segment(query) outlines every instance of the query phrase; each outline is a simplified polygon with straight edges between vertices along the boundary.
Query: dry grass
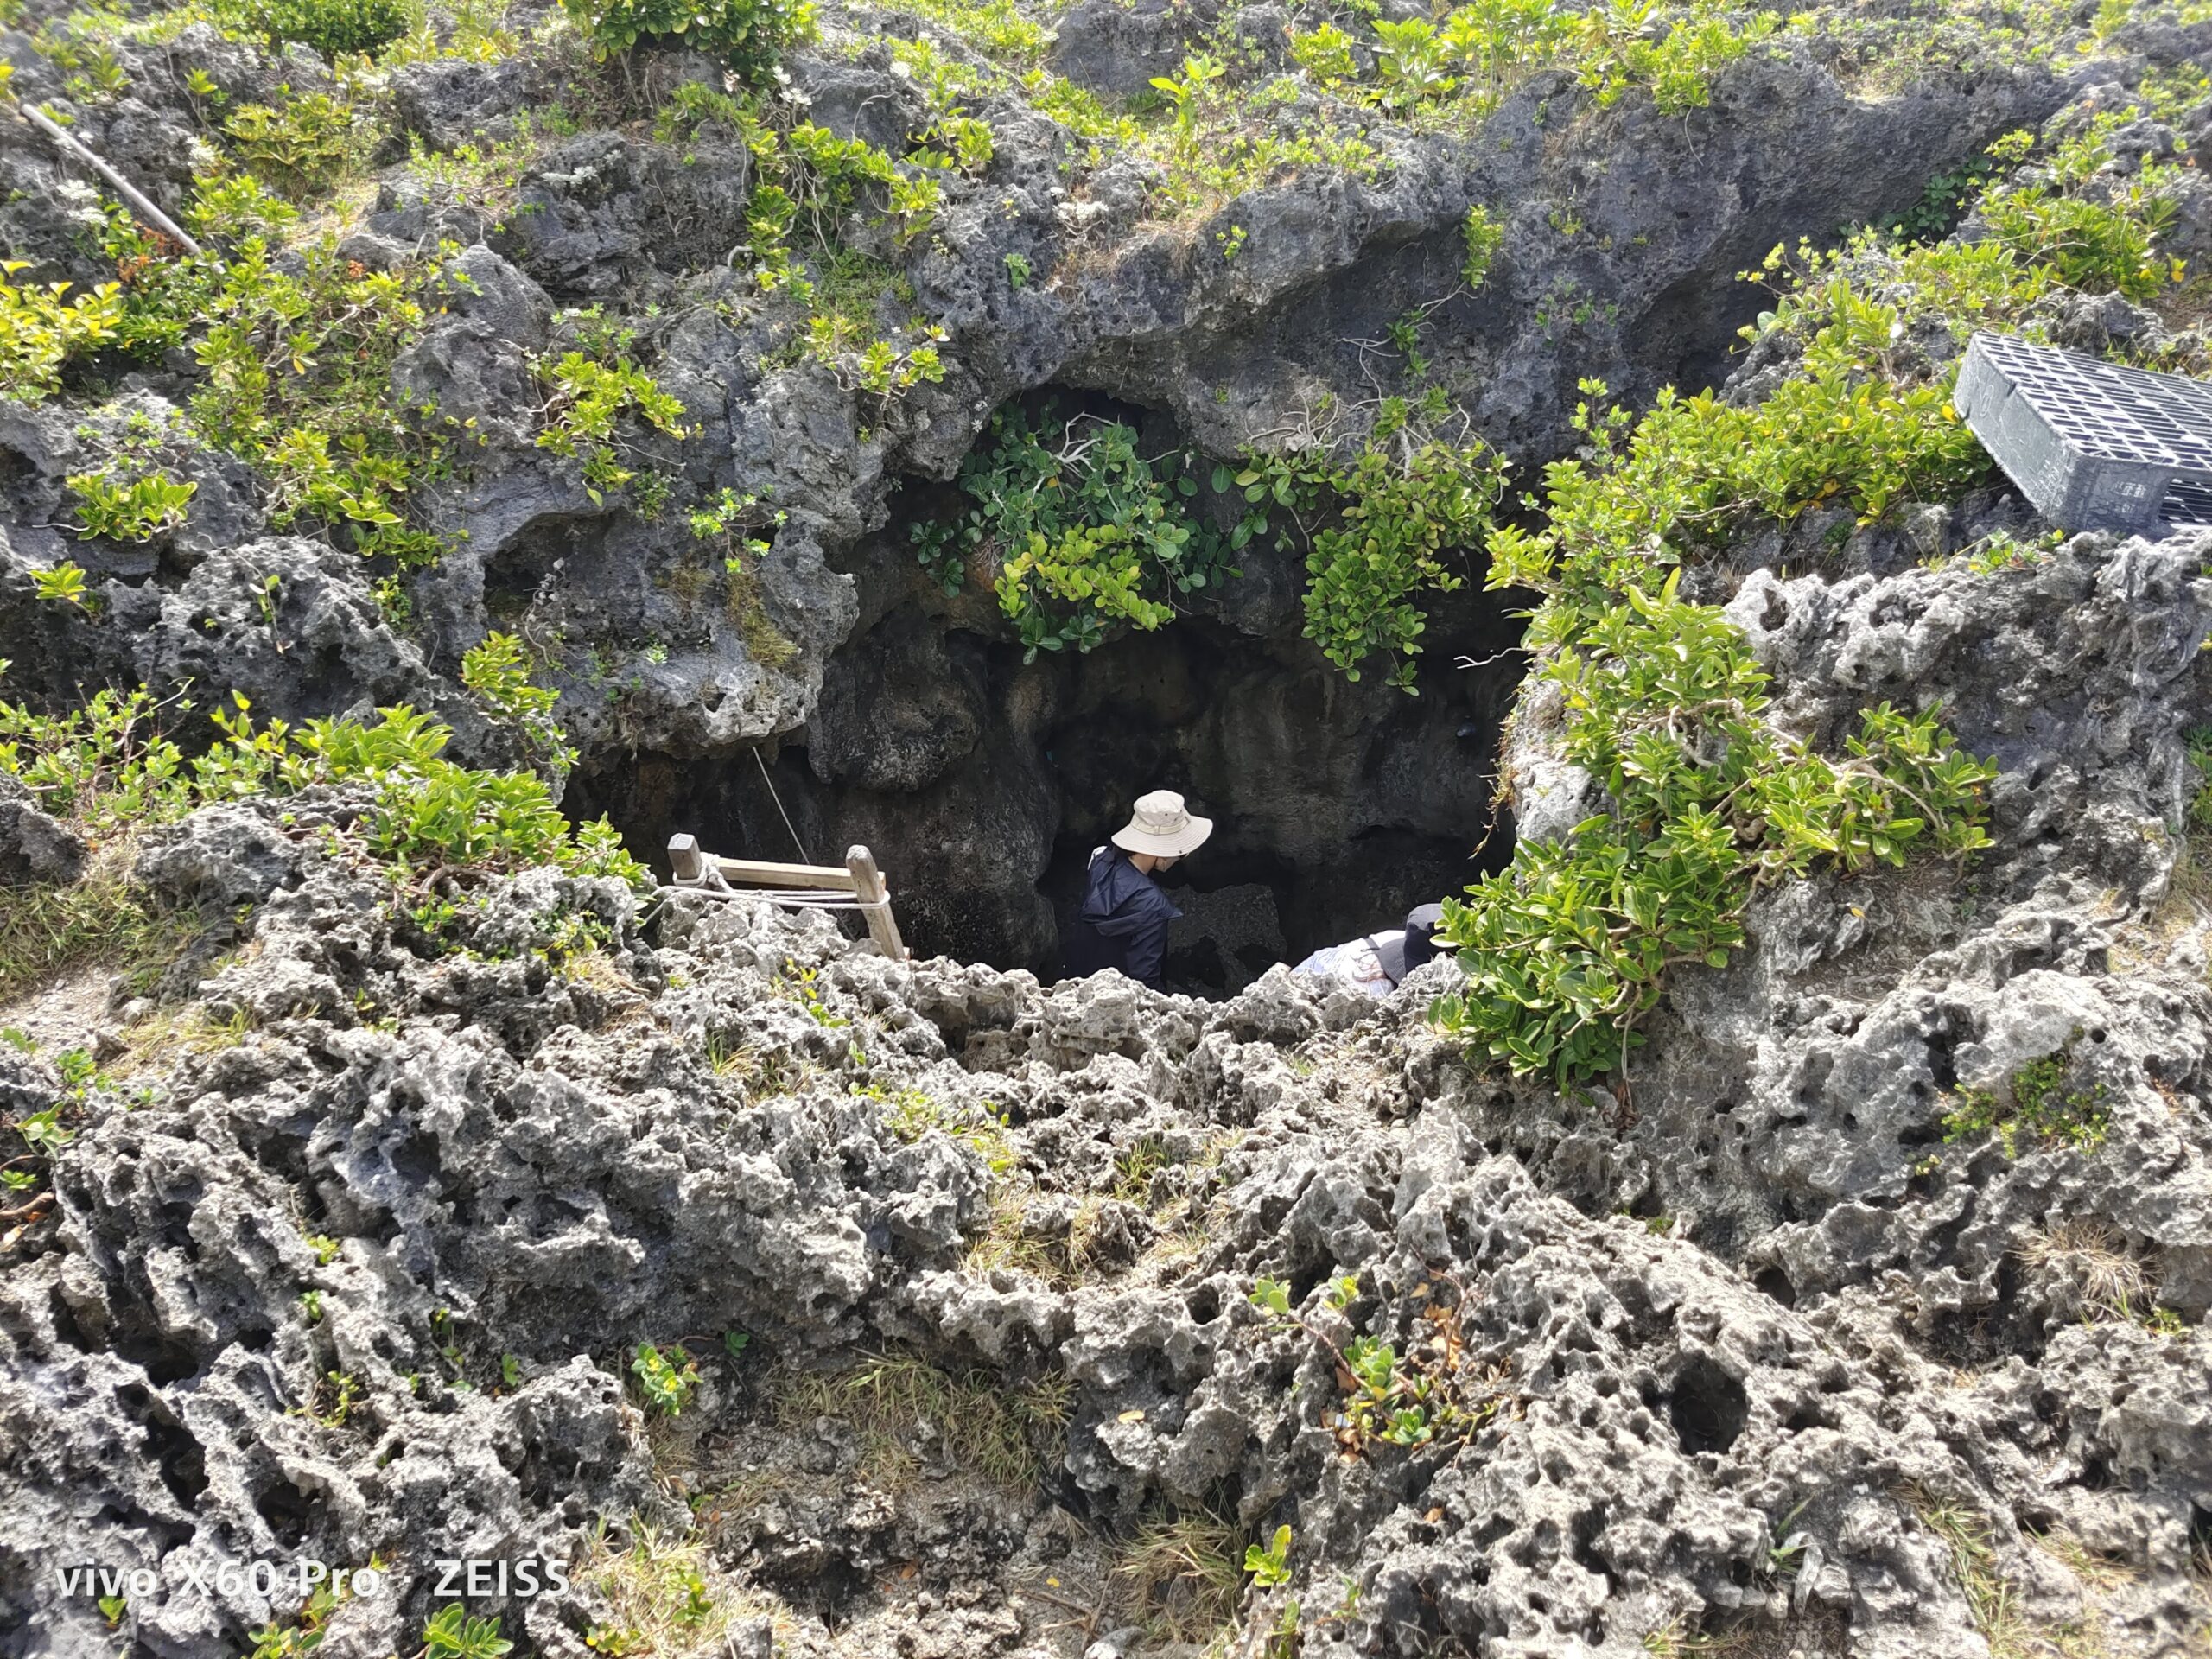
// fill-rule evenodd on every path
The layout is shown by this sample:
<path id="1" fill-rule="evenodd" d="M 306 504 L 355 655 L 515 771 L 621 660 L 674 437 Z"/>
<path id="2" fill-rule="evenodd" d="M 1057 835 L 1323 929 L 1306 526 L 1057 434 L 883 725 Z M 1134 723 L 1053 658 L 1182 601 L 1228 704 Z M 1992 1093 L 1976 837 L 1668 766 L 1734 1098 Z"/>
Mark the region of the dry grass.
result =
<path id="1" fill-rule="evenodd" d="M 1985 1637 L 1997 1659 L 2024 1652 L 2025 1631 L 2015 1605 L 2012 1590 L 1998 1568 L 1991 1524 L 1986 1516 L 1954 1500 L 1937 1497 L 1917 1485 L 1908 1484 L 1897 1494 L 1948 1547 L 1955 1572 L 1976 1630 Z"/>
<path id="2" fill-rule="evenodd" d="M 134 892 L 124 877 L 130 855 L 118 847 L 96 861 L 93 872 L 74 886 L 0 889 L 0 1004 L 5 1004 L 68 973 L 95 963 L 124 976 L 133 992 L 142 994 L 200 937 L 203 925 L 196 913 L 156 908 Z"/>
<path id="3" fill-rule="evenodd" d="M 991 1189 L 988 1219 L 983 1230 L 967 1249 L 962 1262 L 968 1270 L 980 1274 L 1000 1270 L 1019 1271 L 1055 1284 L 1065 1283 L 1066 1263 L 1051 1240 L 1033 1236 L 1025 1230 L 1026 1209 L 1035 1190 L 1026 1182 L 995 1181 Z"/>
<path id="4" fill-rule="evenodd" d="M 774 1617 L 779 1638 L 789 1637 L 793 1624 L 787 1613 L 721 1572 L 701 1539 L 670 1540 L 642 1523 L 634 1525 L 627 1548 L 614 1549 L 603 1529 L 580 1574 L 582 1582 L 604 1605 L 605 1618 L 593 1630 L 593 1648 L 608 1656 L 653 1656 L 659 1659 L 721 1654 L 734 1618 Z"/>
<path id="5" fill-rule="evenodd" d="M 1045 1471 L 1039 1442 L 1065 1426 L 1072 1404 L 1072 1382 L 1058 1371 L 1026 1386 L 1010 1388 L 988 1372 L 956 1375 L 906 1355 L 879 1356 L 846 1372 L 800 1375 L 778 1397 L 777 1415 L 780 1425 L 791 1429 L 823 1416 L 848 1424 L 861 1440 L 861 1477 L 889 1492 L 909 1487 L 921 1472 L 921 1447 L 934 1440 L 951 1468 L 1006 1488 L 1024 1491 L 1035 1486 Z"/>
<path id="6" fill-rule="evenodd" d="M 1194 1159 L 1180 1159 L 1158 1137 L 1143 1136 L 1113 1156 L 1103 1192 L 1086 1192 L 1077 1199 L 1065 1236 L 1042 1236 L 1026 1230 L 1026 1209 L 1041 1191 L 1021 1173 L 1009 1147 L 1006 1159 L 991 1164 L 994 1179 L 988 1221 L 963 1258 L 968 1269 L 980 1273 L 1002 1269 L 1023 1272 L 1064 1289 L 1088 1282 L 1097 1265 L 1097 1236 L 1107 1200 L 1128 1204 L 1144 1211 L 1154 1234 L 1131 1270 L 1159 1273 L 1196 1259 L 1210 1241 L 1212 1217 L 1205 1193 L 1223 1150 L 1235 1136 L 1216 1136 Z"/>
<path id="7" fill-rule="evenodd" d="M 120 1033 L 126 1051 L 111 1069 L 118 1077 L 129 1077 L 149 1071 L 165 1070 L 184 1056 L 217 1052 L 241 1046 L 255 1027 L 247 1011 L 239 1008 L 226 1020 L 218 1020 L 204 1005 L 191 1003 L 160 1010 Z"/>
<path id="8" fill-rule="evenodd" d="M 2015 1252 L 2028 1267 L 2064 1275 L 2080 1287 L 2084 1310 L 2126 1319 L 2130 1308 L 2147 1302 L 2154 1287 L 2144 1265 L 2127 1252 L 2126 1242 L 2102 1221 L 2094 1217 L 2070 1218 L 2049 1230 L 2025 1233 L 2015 1246 Z"/>
<path id="9" fill-rule="evenodd" d="M 1993 1529 L 1987 1517 L 1954 1501 L 1936 1499 L 1921 1488 L 1907 1486 L 1897 1494 L 1946 1544 L 1975 1626 L 1988 1643 L 1993 1659 L 2107 1659 L 2101 1604 L 2107 1596 L 2139 1579 L 2138 1568 L 2094 1551 L 2078 1537 L 2066 1531 L 2026 1535 L 2031 1542 L 2068 1569 L 2082 1590 L 2082 1616 L 2053 1624 L 2030 1622 L 2018 1610 L 2012 1587 L 2001 1575 L 1993 1542 Z"/>
<path id="10" fill-rule="evenodd" d="M 704 1058 L 715 1077 L 729 1079 L 741 1086 L 748 1084 L 762 1074 L 763 1064 L 759 1052 L 750 1046 L 734 1041 L 724 1035 L 710 1033 L 705 1039 L 703 1048 Z"/>
<path id="11" fill-rule="evenodd" d="M 2094 1551 L 2076 1535 L 2061 1529 L 2047 1534 L 2028 1534 L 2031 1542 L 2065 1567 L 2088 1592 L 2105 1593 L 2139 1580 L 2140 1573 L 2135 1566 Z"/>
<path id="12" fill-rule="evenodd" d="M 601 947 L 568 955 L 557 965 L 562 977 L 570 982 L 583 985 L 611 998 L 642 1001 L 637 984 L 613 956 Z"/>
<path id="13" fill-rule="evenodd" d="M 1245 1588 L 1241 1562 L 1245 1539 L 1231 1523 L 1203 1511 L 1145 1522 L 1122 1550 L 1111 1574 L 1116 1615 L 1139 1622 L 1154 1641 L 1205 1645 L 1234 1629 Z"/>

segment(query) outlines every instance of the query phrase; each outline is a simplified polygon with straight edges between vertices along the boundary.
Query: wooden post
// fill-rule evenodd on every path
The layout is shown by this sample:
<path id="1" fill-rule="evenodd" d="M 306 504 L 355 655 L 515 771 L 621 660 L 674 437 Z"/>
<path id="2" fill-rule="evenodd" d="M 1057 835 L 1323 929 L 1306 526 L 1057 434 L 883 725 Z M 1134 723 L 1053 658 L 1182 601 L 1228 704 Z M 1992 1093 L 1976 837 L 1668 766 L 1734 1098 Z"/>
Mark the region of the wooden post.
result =
<path id="1" fill-rule="evenodd" d="M 696 837 L 688 833 L 679 833 L 671 836 L 668 845 L 668 854 L 674 880 L 679 883 L 696 883 L 703 874 L 703 860 Z"/>
<path id="2" fill-rule="evenodd" d="M 846 860 L 856 897 L 861 900 L 872 938 L 884 956 L 893 961 L 904 961 L 908 957 L 887 901 L 888 894 L 871 852 L 865 845 L 855 845 L 848 849 Z"/>

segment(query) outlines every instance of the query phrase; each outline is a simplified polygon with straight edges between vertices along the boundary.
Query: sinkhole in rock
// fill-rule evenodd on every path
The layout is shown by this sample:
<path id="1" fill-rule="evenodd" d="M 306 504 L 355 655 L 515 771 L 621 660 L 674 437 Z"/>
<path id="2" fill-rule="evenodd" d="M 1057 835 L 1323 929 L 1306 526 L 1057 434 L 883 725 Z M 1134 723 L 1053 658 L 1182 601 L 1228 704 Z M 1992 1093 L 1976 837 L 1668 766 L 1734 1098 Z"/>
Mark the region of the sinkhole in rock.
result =
<path id="1" fill-rule="evenodd" d="M 1241 576 L 1183 599 L 1177 619 L 1154 632 L 1122 631 L 1090 651 L 1026 653 L 1007 628 L 986 575 L 950 597 L 916 561 L 911 527 L 950 516 L 968 505 L 956 485 L 908 481 L 887 524 L 836 557 L 859 590 L 860 623 L 827 664 L 821 703 L 806 728 L 769 747 L 705 757 L 644 753 L 587 765 L 570 783 L 573 810 L 610 814 L 639 855 L 659 859 L 670 832 L 687 830 L 722 855 L 836 863 L 849 843 L 867 843 L 887 874 L 902 932 L 915 951 L 1058 975 L 1061 925 L 1079 899 L 1088 861 L 1146 790 L 1173 788 L 1217 823 L 1209 844 L 1161 880 L 1184 916 L 1171 935 L 1166 977 L 1178 988 L 1221 995 L 1324 944 L 1398 925 L 1410 906 L 1456 893 L 1510 856 L 1510 826 L 1491 823 L 1499 732 L 1522 671 L 1508 601 L 1482 590 L 1479 550 L 1462 553 L 1465 588 L 1431 597 L 1417 696 L 1388 686 L 1378 671 L 1353 683 L 1303 638 L 1303 558 L 1255 543 L 1237 556 Z M 1137 427 L 1148 455 L 1179 445 L 1165 418 L 1089 396 L 1080 404 Z M 1232 522 L 1236 508 L 1200 496 L 1192 507 Z"/>
<path id="2" fill-rule="evenodd" d="M 1707 1354 L 1689 1355 L 1675 1380 L 1668 1399 L 1669 1415 L 1684 1452 L 1726 1452 L 1732 1446 L 1748 1421 L 1749 1400 L 1742 1383 Z"/>

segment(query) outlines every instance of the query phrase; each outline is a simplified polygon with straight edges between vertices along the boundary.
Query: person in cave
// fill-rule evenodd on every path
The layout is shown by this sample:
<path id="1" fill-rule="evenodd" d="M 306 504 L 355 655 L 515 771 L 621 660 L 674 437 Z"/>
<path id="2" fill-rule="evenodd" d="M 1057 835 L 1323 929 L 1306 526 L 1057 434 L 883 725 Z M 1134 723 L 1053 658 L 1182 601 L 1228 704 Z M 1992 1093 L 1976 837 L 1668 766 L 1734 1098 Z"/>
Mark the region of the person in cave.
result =
<path id="1" fill-rule="evenodd" d="M 1180 793 L 1160 789 L 1137 798 L 1130 822 L 1090 855 L 1084 895 L 1063 943 L 1064 959 L 1070 976 L 1085 976 L 1111 969 L 1154 988 L 1163 988 L 1163 971 L 1169 925 L 1182 914 L 1153 878 L 1200 847 L 1212 832 L 1212 820 L 1190 813 Z"/>
<path id="2" fill-rule="evenodd" d="M 1438 955 L 1433 938 L 1442 921 L 1442 906 L 1432 903 L 1417 906 L 1408 913 L 1402 929 L 1387 930 L 1314 951 L 1293 969 L 1293 975 L 1333 982 L 1377 998 L 1389 996 L 1410 974 Z"/>

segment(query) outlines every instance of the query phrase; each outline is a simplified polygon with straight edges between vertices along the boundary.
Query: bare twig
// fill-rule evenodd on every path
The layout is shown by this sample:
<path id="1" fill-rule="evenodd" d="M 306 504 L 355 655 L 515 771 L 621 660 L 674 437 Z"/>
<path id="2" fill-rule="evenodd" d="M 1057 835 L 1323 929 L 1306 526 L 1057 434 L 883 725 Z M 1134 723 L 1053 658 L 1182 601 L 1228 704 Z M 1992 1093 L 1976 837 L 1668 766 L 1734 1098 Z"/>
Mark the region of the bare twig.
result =
<path id="1" fill-rule="evenodd" d="M 0 1224 L 22 1220 L 25 1222 L 41 1217 L 54 1202 L 53 1193 L 49 1191 L 36 1195 L 22 1205 L 0 1211 Z"/>

